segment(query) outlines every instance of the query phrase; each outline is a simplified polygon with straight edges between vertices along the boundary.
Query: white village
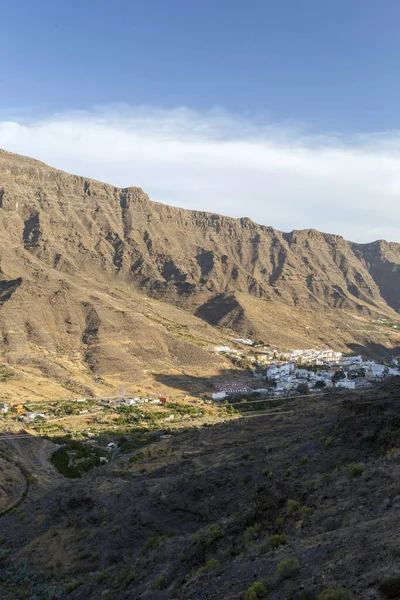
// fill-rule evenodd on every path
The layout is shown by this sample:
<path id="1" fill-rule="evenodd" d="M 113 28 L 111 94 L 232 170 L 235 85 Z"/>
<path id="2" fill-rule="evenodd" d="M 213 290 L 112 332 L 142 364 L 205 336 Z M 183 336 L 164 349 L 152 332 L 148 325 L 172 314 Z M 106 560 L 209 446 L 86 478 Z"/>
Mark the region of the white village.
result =
<path id="1" fill-rule="evenodd" d="M 236 339 L 234 344 L 246 347 L 237 349 L 226 346 L 217 346 L 211 349 L 217 353 L 225 356 L 233 361 L 244 360 L 251 371 L 254 382 L 220 381 L 213 383 L 214 390 L 210 396 L 215 400 L 220 400 L 252 394 L 260 394 L 276 397 L 281 397 L 296 393 L 301 394 L 316 393 L 331 388 L 339 388 L 351 390 L 366 388 L 388 377 L 400 375 L 400 361 L 396 356 L 387 363 L 381 363 L 365 358 L 360 355 L 347 355 L 331 349 L 298 349 L 287 351 L 265 347 L 260 348 L 251 339 Z"/>

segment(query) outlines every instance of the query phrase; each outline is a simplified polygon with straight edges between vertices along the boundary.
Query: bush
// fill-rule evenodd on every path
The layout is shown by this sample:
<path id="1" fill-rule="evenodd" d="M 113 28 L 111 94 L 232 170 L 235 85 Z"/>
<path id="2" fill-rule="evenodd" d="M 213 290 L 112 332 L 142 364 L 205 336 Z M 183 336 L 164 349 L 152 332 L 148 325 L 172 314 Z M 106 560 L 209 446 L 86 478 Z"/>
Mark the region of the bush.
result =
<path id="1" fill-rule="evenodd" d="M 318 600 L 351 600 L 352 596 L 346 589 L 342 588 L 338 588 L 334 589 L 333 588 L 329 588 L 321 592 L 318 596 Z"/>
<path id="2" fill-rule="evenodd" d="M 298 558 L 287 558 L 279 562 L 276 571 L 276 576 L 282 579 L 288 578 L 294 576 L 299 572 L 300 568 L 300 564 Z"/>
<path id="3" fill-rule="evenodd" d="M 304 466 L 304 465 L 308 464 L 309 460 L 307 456 L 303 456 L 300 461 L 300 463 L 299 461 L 300 466 Z"/>
<path id="4" fill-rule="evenodd" d="M 153 585 L 153 589 L 158 590 L 162 590 L 166 588 L 167 586 L 168 585 L 166 580 L 165 577 L 161 576 L 157 578 Z"/>
<path id="5" fill-rule="evenodd" d="M 267 593 L 267 590 L 265 586 L 262 581 L 256 581 L 249 587 L 247 591 L 245 596 L 245 600 L 257 600 L 264 597 Z"/>
<path id="6" fill-rule="evenodd" d="M 207 572 L 216 569 L 220 567 L 220 564 L 218 560 L 214 558 L 210 559 L 209 559 L 206 564 L 202 567 L 202 571 L 205 572 Z"/>
<path id="7" fill-rule="evenodd" d="M 276 549 L 281 546 L 286 544 L 287 542 L 286 537 L 280 534 L 276 534 L 271 536 L 269 540 L 270 546 L 274 549 Z"/>
<path id="8" fill-rule="evenodd" d="M 97 584 L 99 584 L 107 580 L 108 576 L 106 572 L 104 571 L 100 571 L 97 576 L 96 581 Z"/>
<path id="9" fill-rule="evenodd" d="M 66 593 L 69 594 L 76 590 L 76 589 L 82 585 L 83 585 L 83 581 L 81 580 L 76 580 L 66 585 Z"/>
<path id="10" fill-rule="evenodd" d="M 347 470 L 351 477 L 354 478 L 362 475 L 364 469 L 362 465 L 359 463 L 351 463 L 347 466 Z"/>
<path id="11" fill-rule="evenodd" d="M 137 576 L 135 571 L 131 570 L 123 569 L 119 577 L 119 582 L 126 587 L 132 583 L 136 581 Z"/>
<path id="12" fill-rule="evenodd" d="M 215 540 L 220 538 L 222 537 L 222 533 L 218 525 L 210 525 L 208 528 L 208 532 L 211 538 Z"/>
<path id="13" fill-rule="evenodd" d="M 400 593 L 400 573 L 396 573 L 382 581 L 379 587 L 380 592 L 387 598 L 391 599 L 399 597 Z"/>
<path id="14" fill-rule="evenodd" d="M 325 439 L 325 448 L 327 448 L 331 446 L 333 442 L 333 437 L 330 436 Z"/>
<path id="15" fill-rule="evenodd" d="M 251 526 L 246 529 L 245 534 L 245 541 L 246 545 L 249 545 L 253 543 L 258 537 L 258 533 L 255 526 Z"/>
<path id="16" fill-rule="evenodd" d="M 304 518 L 305 518 L 311 515 L 312 514 L 312 510 L 310 507 L 306 506 L 302 506 L 300 509 L 301 516 Z"/>
<path id="17" fill-rule="evenodd" d="M 287 504 L 288 512 L 291 514 L 299 510 L 300 506 L 300 502 L 298 502 L 292 499 L 288 499 Z"/>

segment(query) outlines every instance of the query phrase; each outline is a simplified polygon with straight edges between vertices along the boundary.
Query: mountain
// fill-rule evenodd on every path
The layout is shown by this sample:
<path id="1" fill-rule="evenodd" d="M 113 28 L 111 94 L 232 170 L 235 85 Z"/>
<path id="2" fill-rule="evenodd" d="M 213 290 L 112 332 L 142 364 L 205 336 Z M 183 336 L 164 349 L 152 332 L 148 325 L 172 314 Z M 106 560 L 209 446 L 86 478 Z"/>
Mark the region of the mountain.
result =
<path id="1" fill-rule="evenodd" d="M 110 394 L 123 385 L 150 390 L 163 375 L 171 374 L 201 377 L 217 373 L 228 366 L 223 359 L 211 357 L 206 349 L 210 344 L 228 341 L 238 333 L 284 348 L 328 345 L 344 350 L 363 348 L 373 352 L 399 346 L 400 332 L 396 330 L 400 307 L 400 244 L 378 241 L 368 244 L 355 244 L 338 236 L 308 230 L 285 233 L 254 223 L 249 218 L 235 219 L 214 214 L 171 207 L 151 201 L 140 188 L 123 189 L 56 170 L 34 160 L 0 150 L 0 330 L 2 335 L 0 380 L 7 380 L 7 394 L 64 396 L 73 393 Z"/>

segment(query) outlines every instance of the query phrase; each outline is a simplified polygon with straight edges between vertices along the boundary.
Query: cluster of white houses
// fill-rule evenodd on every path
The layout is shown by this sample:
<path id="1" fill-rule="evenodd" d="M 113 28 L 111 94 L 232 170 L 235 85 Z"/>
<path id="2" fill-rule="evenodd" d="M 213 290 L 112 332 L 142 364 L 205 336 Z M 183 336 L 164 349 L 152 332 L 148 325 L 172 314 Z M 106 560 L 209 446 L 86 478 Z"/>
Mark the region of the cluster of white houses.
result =
<path id="1" fill-rule="evenodd" d="M 391 376 L 400 375 L 399 361 L 395 358 L 390 365 L 381 364 L 371 360 L 364 360 L 362 356 L 345 356 L 341 353 L 332 350 L 302 349 L 285 352 L 277 350 L 267 349 L 260 351 L 254 352 L 246 356 L 250 366 L 253 370 L 253 376 L 258 382 L 265 381 L 264 385 L 255 386 L 237 382 L 219 382 L 214 384 L 213 399 L 222 400 L 228 397 L 241 396 L 253 393 L 261 393 L 274 396 L 281 396 L 300 391 L 318 391 L 331 387 L 340 387 L 350 389 L 354 389 L 367 387 L 376 381 Z M 230 349 L 224 351 L 229 354 Z"/>

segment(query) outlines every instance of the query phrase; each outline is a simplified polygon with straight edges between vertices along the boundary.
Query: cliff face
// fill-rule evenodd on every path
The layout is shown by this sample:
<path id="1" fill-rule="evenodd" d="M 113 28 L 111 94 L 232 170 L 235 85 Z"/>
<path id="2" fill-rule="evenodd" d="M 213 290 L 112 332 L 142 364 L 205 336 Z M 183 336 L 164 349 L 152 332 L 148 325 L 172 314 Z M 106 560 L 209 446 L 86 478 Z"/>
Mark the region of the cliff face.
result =
<path id="1" fill-rule="evenodd" d="M 0 151 L 0 326 L 3 337 L 2 353 L 4 361 L 32 365 L 32 356 L 40 350 L 40 361 L 52 354 L 52 366 L 61 354 L 79 362 L 96 375 L 130 373 L 133 365 L 141 373 L 147 360 L 153 361 L 156 355 L 170 366 L 175 365 L 175 354 L 170 350 L 173 326 L 166 328 L 165 319 L 176 325 L 204 329 L 204 321 L 260 337 L 274 344 L 289 345 L 328 343 L 343 347 L 351 343 L 397 345 L 397 330 L 382 329 L 372 324 L 378 315 L 396 320 L 400 309 L 400 245 L 382 241 L 362 245 L 345 241 L 340 237 L 309 230 L 284 233 L 256 224 L 247 218 L 237 219 L 171 207 L 153 202 L 138 188 L 121 189 L 55 170 L 37 161 Z M 221 338 L 221 334 L 209 327 L 203 342 Z M 155 318 L 151 302 L 156 302 L 161 317 Z M 178 368 L 186 368 L 185 358 Z"/>

